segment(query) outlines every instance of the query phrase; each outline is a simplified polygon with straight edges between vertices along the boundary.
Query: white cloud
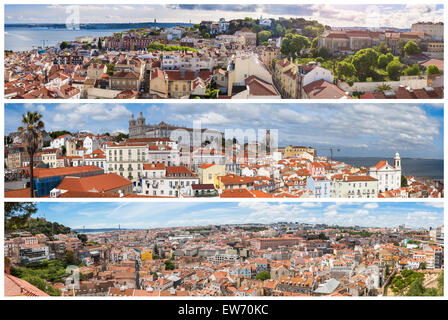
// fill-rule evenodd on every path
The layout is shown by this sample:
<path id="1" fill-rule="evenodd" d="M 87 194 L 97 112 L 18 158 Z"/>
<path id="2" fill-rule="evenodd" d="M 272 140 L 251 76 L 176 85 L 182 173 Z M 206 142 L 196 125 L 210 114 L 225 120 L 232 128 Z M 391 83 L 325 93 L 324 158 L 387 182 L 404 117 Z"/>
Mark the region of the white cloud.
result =
<path id="1" fill-rule="evenodd" d="M 373 203 L 368 203 L 364 205 L 364 208 L 367 209 L 374 209 L 378 208 L 378 204 L 376 203 L 375 203 L 371 202 Z"/>

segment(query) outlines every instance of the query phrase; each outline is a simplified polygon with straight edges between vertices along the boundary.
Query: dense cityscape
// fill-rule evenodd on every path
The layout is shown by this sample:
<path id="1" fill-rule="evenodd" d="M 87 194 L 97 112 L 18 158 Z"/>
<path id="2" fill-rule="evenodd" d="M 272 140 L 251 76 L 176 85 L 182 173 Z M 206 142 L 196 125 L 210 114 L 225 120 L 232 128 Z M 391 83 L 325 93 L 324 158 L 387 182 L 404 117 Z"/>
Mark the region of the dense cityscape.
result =
<path id="1" fill-rule="evenodd" d="M 334 27 L 301 18 L 285 18 L 275 19 L 262 16 L 257 19 L 249 18 L 228 20 L 221 18 L 214 21 L 202 21 L 197 24 L 181 24 L 168 27 L 149 26 L 120 31 L 104 37 L 82 36 L 73 41 L 63 41 L 55 46 L 44 46 L 24 51 L 5 51 L 5 98 L 20 99 L 134 99 L 138 98 L 153 99 L 177 98 L 204 99 L 343 99 L 350 98 L 373 99 L 424 99 L 443 98 L 443 53 L 444 47 L 443 22 L 431 22 L 417 21 L 405 29 L 381 27 L 347 28 Z"/>
<path id="2" fill-rule="evenodd" d="M 12 296 L 20 284 L 22 293 L 31 296 L 49 295 L 82 296 L 193 296 L 201 297 L 228 296 L 250 297 L 255 296 L 360 296 L 443 295 L 443 259 L 444 227 L 440 226 L 427 228 L 411 228 L 403 224 L 392 227 L 339 226 L 322 223 L 282 222 L 267 224 L 255 223 L 140 229 L 103 228 L 90 230 L 85 228 L 74 230 L 41 217 L 33 218 L 28 217 L 22 226 L 5 233 L 5 256 L 7 260 L 7 271 L 5 282 Z M 70 275 L 70 270 L 77 270 L 78 276 Z M 376 221 L 382 224 L 388 217 Z M 11 224 L 6 221 L 7 232 Z M 70 264 L 74 269 L 65 269 Z"/>
<path id="3" fill-rule="evenodd" d="M 225 136 L 224 132 L 202 128 L 181 127 L 164 122 L 148 124 L 142 113 L 136 119 L 133 114 L 129 120 L 128 135 L 120 132 L 111 133 L 71 132 L 64 130 L 47 133 L 39 124 L 45 121 L 38 112 L 29 112 L 23 115 L 22 123 L 35 125 L 38 144 L 32 145 L 26 129 L 11 133 L 5 138 L 5 196 L 10 198 L 37 197 L 63 198 L 68 197 L 147 197 L 191 198 L 210 197 L 233 198 L 443 198 L 443 180 L 413 175 L 404 176 L 402 172 L 402 160 L 398 152 L 390 155 L 392 162 L 384 159 L 369 167 L 355 166 L 333 159 L 333 154 L 339 152 L 337 148 L 316 149 L 311 146 L 289 145 L 281 148 L 275 130 L 263 130 L 261 135 L 250 140 L 251 136 Z M 318 154 L 318 150 L 329 155 L 325 156 Z M 30 186 L 30 175 L 34 182 Z M 31 150 L 33 155 L 31 163 L 30 154 Z"/>
<path id="4" fill-rule="evenodd" d="M 55 4 L 5 4 L 3 10 L 4 91 L 3 96 L 3 248 L 4 254 L 3 299 L 84 304 L 88 300 L 143 302 L 145 310 L 161 310 L 168 319 L 228 318 L 246 316 L 269 319 L 303 310 L 334 312 L 335 307 L 325 308 L 324 303 L 359 301 L 412 302 L 419 300 L 444 300 L 445 147 L 444 62 L 445 5 L 433 3 L 348 4 L 314 3 L 164 3 L 147 2 L 120 4 L 108 3 Z M 415 319 L 433 309 L 409 305 L 392 309 L 411 311 Z M 142 308 L 99 308 L 101 313 L 135 310 Z"/>

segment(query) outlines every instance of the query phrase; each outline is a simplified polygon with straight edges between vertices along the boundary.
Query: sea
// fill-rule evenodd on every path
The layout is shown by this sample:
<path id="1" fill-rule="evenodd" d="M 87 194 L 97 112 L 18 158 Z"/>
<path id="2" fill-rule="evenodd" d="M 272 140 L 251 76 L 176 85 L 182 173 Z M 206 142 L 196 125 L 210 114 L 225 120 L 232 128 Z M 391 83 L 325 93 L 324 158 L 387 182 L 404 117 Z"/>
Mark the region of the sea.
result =
<path id="1" fill-rule="evenodd" d="M 188 23 L 149 23 L 145 24 L 112 24 L 90 25 L 83 25 L 80 30 L 70 30 L 61 25 L 51 25 L 47 26 L 37 25 L 5 25 L 5 50 L 18 52 L 19 51 L 26 51 L 36 49 L 39 47 L 48 47 L 55 46 L 63 41 L 74 41 L 77 37 L 89 36 L 93 37 L 102 36 L 109 36 L 114 33 L 146 26 L 147 27 L 155 26 L 161 28 L 169 28 L 177 25 L 188 26 L 193 25 Z"/>
<path id="2" fill-rule="evenodd" d="M 408 158 L 401 158 L 402 162 L 401 166 L 402 168 L 402 173 L 407 176 L 426 177 L 434 179 L 443 179 L 444 177 L 443 171 L 444 163 L 443 159 L 430 159 Z M 365 167 L 369 167 L 374 165 L 383 160 L 387 160 L 391 164 L 393 165 L 393 158 L 363 157 L 334 157 L 334 160 L 343 162 L 351 165 L 357 167 L 361 166 Z"/>

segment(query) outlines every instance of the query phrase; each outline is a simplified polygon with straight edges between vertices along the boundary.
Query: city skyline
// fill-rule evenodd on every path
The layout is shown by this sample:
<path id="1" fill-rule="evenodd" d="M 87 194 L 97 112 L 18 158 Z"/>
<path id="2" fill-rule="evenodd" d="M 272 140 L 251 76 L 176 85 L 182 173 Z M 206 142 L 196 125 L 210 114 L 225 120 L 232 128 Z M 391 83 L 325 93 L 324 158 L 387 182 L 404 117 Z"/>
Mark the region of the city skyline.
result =
<path id="1" fill-rule="evenodd" d="M 381 104 L 377 103 L 361 104 L 352 103 L 335 105 L 326 103 L 306 105 L 296 104 L 206 104 L 152 103 L 148 104 L 110 103 L 95 104 L 95 109 L 89 104 L 70 104 L 66 103 L 56 104 L 42 103 L 44 104 L 6 104 L 5 109 L 5 134 L 15 132 L 21 121 L 21 115 L 27 111 L 37 111 L 42 113 L 46 131 L 64 130 L 73 131 L 89 131 L 95 134 L 101 133 L 128 132 L 128 123 L 133 113 L 136 118 L 142 111 L 147 123 L 155 124 L 163 121 L 174 125 L 193 127 L 193 121 L 201 121 L 201 128 L 221 130 L 234 129 L 278 129 L 279 135 L 279 146 L 303 144 L 323 148 L 331 146 L 342 149 L 336 156 L 381 157 L 392 157 L 397 151 L 403 157 L 443 159 L 443 104 Z"/>
<path id="2" fill-rule="evenodd" d="M 198 23 L 203 20 L 217 20 L 222 17 L 228 20 L 247 17 L 256 18 L 262 16 L 266 18 L 297 17 L 315 20 L 321 23 L 338 27 L 385 27 L 410 28 L 411 24 L 421 20 L 435 22 L 443 21 L 443 4 L 396 4 L 358 5 L 354 4 L 344 5 L 314 4 L 291 5 L 279 4 L 251 4 L 243 5 L 237 4 L 220 5 L 216 4 L 178 4 L 156 5 L 79 5 L 80 23 L 106 23 L 151 22 L 156 18 L 158 22 Z M 5 5 L 5 23 L 9 24 L 18 23 L 65 23 L 67 5 Z M 40 15 L 45 11 L 45 16 Z"/>
<path id="3" fill-rule="evenodd" d="M 55 221 L 74 229 L 80 229 L 84 227 L 89 229 L 114 228 L 139 229 L 170 227 L 257 223 L 266 224 L 281 222 L 292 222 L 346 226 L 375 227 L 397 227 L 403 224 L 411 228 L 434 228 L 443 224 L 443 203 L 432 202 L 422 203 L 385 202 L 381 203 L 373 202 L 361 203 L 323 202 L 319 203 L 311 202 L 296 203 L 278 202 L 223 202 L 219 203 L 209 202 L 165 202 L 161 203 L 103 202 L 98 203 L 72 202 L 57 203 L 39 202 L 36 216 L 45 218 L 49 221 Z"/>

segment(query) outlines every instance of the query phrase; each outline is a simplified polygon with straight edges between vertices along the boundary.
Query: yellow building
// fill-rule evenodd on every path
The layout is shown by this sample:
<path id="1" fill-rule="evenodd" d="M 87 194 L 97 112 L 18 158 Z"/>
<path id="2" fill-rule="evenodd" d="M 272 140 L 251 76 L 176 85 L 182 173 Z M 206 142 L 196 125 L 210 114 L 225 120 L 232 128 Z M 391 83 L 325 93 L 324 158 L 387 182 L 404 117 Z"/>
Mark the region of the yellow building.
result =
<path id="1" fill-rule="evenodd" d="M 198 174 L 200 181 L 201 184 L 214 184 L 214 177 L 218 176 L 222 176 L 226 174 L 226 170 L 224 165 L 213 164 L 203 163 L 198 169 Z"/>
<path id="2" fill-rule="evenodd" d="M 152 252 L 148 251 L 146 251 L 141 253 L 141 260 L 144 261 L 149 261 L 153 260 Z"/>
<path id="3" fill-rule="evenodd" d="M 23 145 L 19 145 L 14 147 L 9 150 L 7 158 L 8 168 L 12 169 L 13 168 L 17 168 L 22 166 L 23 165 L 23 161 L 26 154 L 25 149 Z"/>
<path id="4" fill-rule="evenodd" d="M 150 94 L 154 94 L 160 97 L 167 98 L 168 96 L 168 87 L 167 78 L 165 74 L 161 69 L 157 68 L 151 71 L 150 78 Z"/>
<path id="5" fill-rule="evenodd" d="M 77 145 L 75 141 L 71 140 L 66 140 L 66 146 L 65 144 L 66 150 L 66 156 L 74 156 L 78 155 L 76 153 Z"/>
<path id="6" fill-rule="evenodd" d="M 290 146 L 292 145 L 285 147 L 284 155 L 287 157 L 292 157 L 299 156 L 305 152 L 310 154 L 314 156 L 315 154 L 315 149 L 311 147 L 297 146 Z"/>
<path id="7" fill-rule="evenodd" d="M 54 148 L 49 148 L 51 149 L 46 149 L 42 150 L 41 155 L 42 153 L 42 162 L 48 165 L 48 168 L 56 168 L 58 167 L 57 162 L 57 158 L 62 155 L 60 149 Z"/>
<path id="8" fill-rule="evenodd" d="M 277 86 L 284 97 L 291 98 L 298 98 L 298 84 L 297 77 L 298 65 L 297 65 L 286 59 L 278 60 L 275 64 L 274 78 Z"/>

